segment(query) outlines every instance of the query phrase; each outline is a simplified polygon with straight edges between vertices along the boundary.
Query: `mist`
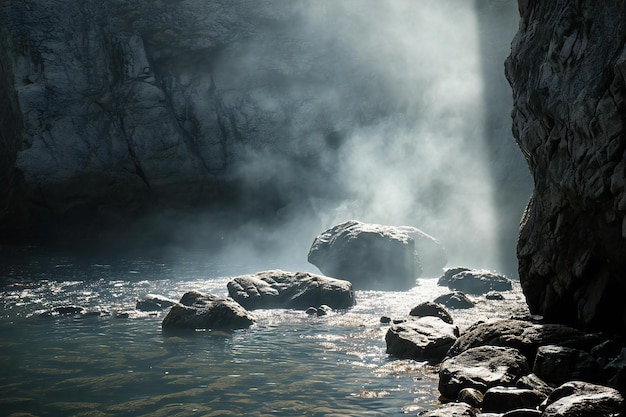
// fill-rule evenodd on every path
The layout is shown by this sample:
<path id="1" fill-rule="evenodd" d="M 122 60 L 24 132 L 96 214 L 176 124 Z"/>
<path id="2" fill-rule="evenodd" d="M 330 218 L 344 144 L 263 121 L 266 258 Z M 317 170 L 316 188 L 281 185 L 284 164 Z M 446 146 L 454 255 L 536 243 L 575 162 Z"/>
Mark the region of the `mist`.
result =
<path id="1" fill-rule="evenodd" d="M 509 88 L 502 80 L 485 80 L 485 56 L 504 61 L 505 54 L 485 51 L 484 27 L 482 39 L 475 1 L 457 0 L 325 1 L 261 2 L 249 5 L 247 18 L 263 9 L 260 21 L 221 53 L 210 69 L 212 88 L 230 111 L 232 124 L 246 127 L 247 136 L 231 134 L 228 186 L 237 190 L 227 216 L 208 210 L 193 216 L 193 222 L 175 225 L 177 240 L 201 246 L 209 234 L 220 243 L 215 249 L 226 260 L 254 259 L 268 267 L 317 270 L 306 262 L 307 252 L 316 235 L 333 225 L 352 219 L 373 223 L 415 226 L 438 239 L 447 250 L 450 265 L 510 271 L 515 248 L 501 246 L 502 227 L 516 233 L 517 224 L 503 224 L 496 197 L 505 181 L 496 174 L 507 171 L 508 157 L 494 158 L 494 142 L 511 142 L 497 147 L 517 150 L 509 132 L 508 103 L 486 103 L 485 82 L 497 84 L 496 88 Z M 515 4 L 492 0 L 505 14 L 488 33 L 490 46 L 507 52 L 517 18 Z M 495 110 L 500 138 L 489 137 L 487 119 L 493 124 Z M 522 205 L 514 218 L 521 218 Z"/>

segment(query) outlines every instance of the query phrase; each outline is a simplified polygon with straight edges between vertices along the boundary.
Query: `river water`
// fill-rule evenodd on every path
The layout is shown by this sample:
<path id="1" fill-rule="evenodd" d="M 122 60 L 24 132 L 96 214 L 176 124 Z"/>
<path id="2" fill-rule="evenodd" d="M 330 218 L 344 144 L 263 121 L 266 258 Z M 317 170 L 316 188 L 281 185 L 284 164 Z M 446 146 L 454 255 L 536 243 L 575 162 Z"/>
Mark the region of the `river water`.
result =
<path id="1" fill-rule="evenodd" d="M 88 256 L 41 252 L 31 248 L 3 249 L 0 273 L 0 415 L 71 416 L 373 416 L 413 415 L 438 406 L 437 367 L 409 360 L 395 360 L 386 354 L 384 337 L 388 327 L 380 323 L 380 316 L 403 317 L 415 305 L 449 292 L 433 278 L 418 278 L 415 288 L 404 292 L 378 291 L 356 291 L 357 305 L 348 311 L 336 311 L 324 317 L 313 317 L 296 310 L 254 310 L 258 322 L 250 328 L 229 333 L 211 331 L 172 335 L 163 333 L 160 326 L 165 313 L 145 313 L 134 310 L 137 299 L 153 293 L 176 299 L 190 289 L 227 296 L 226 284 L 233 276 L 278 267 L 269 260 L 262 262 L 222 262 L 219 258 L 204 254 L 105 256 Z M 516 282 L 513 291 L 504 292 L 505 301 L 492 301 L 475 296 L 476 307 L 468 310 L 450 310 L 461 329 L 478 320 L 509 316 L 523 311 L 523 298 Z M 80 305 L 100 314 L 74 316 L 40 317 L 42 311 L 62 305 Z M 281 269 L 318 272 L 312 265 L 295 265 Z"/>

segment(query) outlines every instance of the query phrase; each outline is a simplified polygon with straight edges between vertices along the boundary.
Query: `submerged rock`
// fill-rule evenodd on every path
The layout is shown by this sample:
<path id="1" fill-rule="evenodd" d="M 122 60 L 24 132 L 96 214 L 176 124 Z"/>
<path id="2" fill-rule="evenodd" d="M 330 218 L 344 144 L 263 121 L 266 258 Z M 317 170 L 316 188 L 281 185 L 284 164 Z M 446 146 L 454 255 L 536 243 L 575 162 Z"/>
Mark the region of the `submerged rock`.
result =
<path id="1" fill-rule="evenodd" d="M 305 310 L 311 307 L 320 308 L 323 304 L 332 309 L 345 309 L 351 307 L 355 304 L 355 298 L 351 282 L 322 276 L 305 272 L 287 272 L 280 270 L 271 270 L 236 277 L 227 284 L 229 295 L 242 306 L 249 309 L 270 308 L 287 308 Z"/>
<path id="2" fill-rule="evenodd" d="M 436 240 L 415 228 L 369 224 L 352 220 L 335 226 L 316 237 L 308 253 L 308 261 L 319 268 L 324 274 L 351 281 L 358 289 L 406 289 L 414 287 L 417 279 L 422 273 L 424 265 L 431 265 L 429 259 L 434 258 L 434 265 L 439 265 L 446 253 Z M 424 254 L 418 252 L 420 246 L 426 248 Z M 441 253 L 437 257 L 432 253 Z"/>
<path id="3" fill-rule="evenodd" d="M 160 295 L 149 294 L 145 297 L 137 300 L 136 305 L 136 309 L 142 311 L 154 311 L 163 310 L 172 306 L 176 304 L 176 301 L 165 297 Z"/>
<path id="4" fill-rule="evenodd" d="M 223 329 L 230 330 L 246 328 L 255 323 L 255 318 L 239 304 L 233 300 L 225 299 L 212 295 L 205 295 L 195 291 L 186 293 L 181 299 L 179 303 L 175 304 L 169 311 L 162 323 L 162 329 Z"/>
<path id="5" fill-rule="evenodd" d="M 45 311 L 39 314 L 39 317 L 49 317 L 60 316 L 77 315 L 85 313 L 87 311 L 84 307 L 80 306 L 72 305 L 68 305 L 64 306 L 58 306 L 51 309 Z"/>
<path id="6" fill-rule="evenodd" d="M 438 362 L 443 358 L 450 347 L 458 336 L 459 331 L 457 326 L 447 323 L 437 317 L 431 316 L 425 316 L 414 319 L 407 320 L 401 323 L 393 324 L 388 330 L 385 337 L 386 345 L 386 352 L 398 358 L 422 361 Z"/>

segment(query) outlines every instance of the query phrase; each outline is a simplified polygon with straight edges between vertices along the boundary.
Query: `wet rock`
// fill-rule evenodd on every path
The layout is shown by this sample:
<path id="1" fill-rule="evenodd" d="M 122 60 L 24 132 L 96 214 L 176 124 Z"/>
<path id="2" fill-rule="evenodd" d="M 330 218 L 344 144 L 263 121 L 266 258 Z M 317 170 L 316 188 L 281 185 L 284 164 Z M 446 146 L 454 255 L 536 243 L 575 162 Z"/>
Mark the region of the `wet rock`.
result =
<path id="1" fill-rule="evenodd" d="M 489 291 L 485 296 L 486 299 L 491 300 L 504 300 L 504 297 L 500 292 L 496 291 Z"/>
<path id="2" fill-rule="evenodd" d="M 441 305 L 437 303 L 427 301 L 416 306 L 412 308 L 408 315 L 416 317 L 432 316 L 437 317 L 449 324 L 453 324 L 453 318 L 449 312 Z"/>
<path id="3" fill-rule="evenodd" d="M 312 306 L 326 305 L 332 309 L 344 309 L 352 307 L 355 302 L 354 293 L 351 282 L 322 276 L 305 272 L 287 272 L 279 270 L 271 270 L 249 275 L 237 276 L 227 284 L 229 295 L 246 309 L 273 308 L 285 308 L 305 310 Z"/>
<path id="4" fill-rule="evenodd" d="M 317 308 L 312 306 L 306 309 L 305 313 L 309 315 L 314 315 L 319 317 L 328 315 L 332 310 L 329 306 L 325 305 L 322 305 Z"/>
<path id="5" fill-rule="evenodd" d="M 423 417 L 459 417 L 457 416 L 466 417 L 474 417 L 478 415 L 479 410 L 473 407 L 468 404 L 460 402 L 462 403 L 450 403 L 444 404 L 437 409 L 430 411 L 419 413 L 418 416 Z"/>
<path id="6" fill-rule="evenodd" d="M 369 224 L 352 220 L 335 226 L 316 237 L 310 249 L 307 260 L 318 267 L 324 274 L 351 281 L 357 289 L 391 289 L 402 290 L 414 287 L 417 279 L 422 273 L 422 268 L 416 242 L 412 236 L 416 236 L 417 230 L 407 234 L 407 228 L 374 224 Z M 426 239 L 426 235 L 422 233 L 421 239 Z"/>
<path id="7" fill-rule="evenodd" d="M 592 355 L 582 350 L 560 346 L 550 345 L 546 345 L 538 348 L 533 367 L 533 373 L 548 383 L 559 384 L 572 380 L 579 380 L 591 382 L 598 382 L 602 374 L 601 367 Z"/>
<path id="8" fill-rule="evenodd" d="M 443 358 L 450 347 L 456 339 L 458 335 L 458 327 L 447 323 L 437 317 L 431 316 L 426 316 L 415 319 L 408 320 L 404 322 L 392 325 L 387 332 L 385 338 L 387 348 L 386 352 L 398 358 L 407 359 L 412 359 L 422 361 L 438 362 Z"/>
<path id="9" fill-rule="evenodd" d="M 136 309 L 142 311 L 156 311 L 163 310 L 172 306 L 177 303 L 176 301 L 165 297 L 160 295 L 149 294 L 145 297 L 137 300 L 136 305 Z"/>
<path id="10" fill-rule="evenodd" d="M 476 295 L 485 294 L 491 291 L 505 291 L 513 289 L 511 280 L 503 275 L 484 270 L 465 270 L 452 275 L 447 284 L 450 289 L 461 291 L 467 294 L 471 294 Z"/>
<path id="11" fill-rule="evenodd" d="M 441 304 L 448 308 L 461 309 L 473 308 L 475 304 L 463 293 L 458 291 L 449 294 L 445 294 L 438 297 L 433 301 L 436 303 Z"/>
<path id="12" fill-rule="evenodd" d="M 624 411 L 624 400 L 621 393 L 615 389 L 609 387 L 578 381 L 572 381 L 559 386 L 545 401 L 540 407 L 543 412 L 542 416 L 547 417 L 613 416 L 617 416 Z"/>
<path id="13" fill-rule="evenodd" d="M 451 400 L 455 400 L 462 388 L 474 388 L 484 393 L 488 388 L 500 385 L 505 386 L 510 386 L 523 375 L 528 373 L 529 366 L 526 357 L 516 349 L 508 347 L 492 346 L 481 346 L 469 349 L 452 358 L 445 359 L 440 366 L 438 388 L 443 397 Z"/>
<path id="14" fill-rule="evenodd" d="M 599 343 L 600 339 L 597 335 L 589 335 L 568 326 L 557 324 L 538 324 L 522 320 L 506 319 L 477 324 L 461 335 L 448 352 L 448 356 L 454 356 L 470 348 L 485 345 L 516 347 L 525 354 L 532 363 L 539 346 L 552 344 L 583 349 L 590 349 Z"/>
<path id="15" fill-rule="evenodd" d="M 212 295 L 206 295 L 194 291 L 185 294 L 181 299 L 180 303 L 172 306 L 162 323 L 163 330 L 174 329 L 226 329 L 226 330 L 247 328 L 255 322 L 255 318 L 240 305 L 233 300 L 225 299 Z"/>
<path id="16" fill-rule="evenodd" d="M 542 403 L 548 396 L 536 390 L 513 387 L 504 387 L 498 386 L 490 388 L 485 392 L 482 410 L 484 412 L 505 412 L 517 409 L 534 409 Z"/>
<path id="17" fill-rule="evenodd" d="M 380 319 L 380 323 L 383 324 L 387 324 L 391 323 L 391 318 L 387 316 L 382 316 Z"/>
<path id="18" fill-rule="evenodd" d="M 477 389 L 473 388 L 464 388 L 459 391 L 457 401 L 462 402 L 468 404 L 473 407 L 481 408 L 483 403 L 484 397 L 484 393 Z"/>
<path id="19" fill-rule="evenodd" d="M 45 311 L 39 314 L 39 317 L 50 317 L 61 316 L 78 315 L 83 313 L 87 310 L 81 306 L 70 305 L 65 306 L 58 306 L 51 309 Z"/>

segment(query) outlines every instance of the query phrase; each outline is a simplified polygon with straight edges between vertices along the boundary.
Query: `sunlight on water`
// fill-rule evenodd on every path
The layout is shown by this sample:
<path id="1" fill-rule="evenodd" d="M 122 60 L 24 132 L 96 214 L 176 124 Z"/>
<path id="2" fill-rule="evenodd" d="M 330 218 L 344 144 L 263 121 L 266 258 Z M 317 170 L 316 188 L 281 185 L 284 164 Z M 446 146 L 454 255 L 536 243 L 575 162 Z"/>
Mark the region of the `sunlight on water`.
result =
<path id="1" fill-rule="evenodd" d="M 199 415 L 364 416 L 403 415 L 437 407 L 437 368 L 419 362 L 393 359 L 386 354 L 384 338 L 387 327 L 379 322 L 381 316 L 404 317 L 414 305 L 450 291 L 437 285 L 435 279 L 419 279 L 417 287 L 405 292 L 357 291 L 357 305 L 347 311 L 335 311 L 324 317 L 311 317 L 298 310 L 256 310 L 258 323 L 248 329 L 230 333 L 213 331 L 171 335 L 162 333 L 160 326 L 165 312 L 148 313 L 135 310 L 136 300 L 150 293 L 177 299 L 191 289 L 225 296 L 229 276 L 208 257 L 203 263 L 178 261 L 174 263 L 144 259 L 118 260 L 114 263 L 81 262 L 77 259 L 52 259 L 43 257 L 27 263 L 7 262 L 3 271 L 0 304 L 0 363 L 2 367 L 0 407 L 5 415 L 21 412 L 39 416 L 176 416 Z M 499 304 L 477 299 L 477 306 L 472 312 L 452 311 L 458 324 L 463 327 L 478 319 L 511 314 L 504 303 L 521 300 L 518 286 Z M 40 317 L 41 312 L 60 306 L 83 306 L 92 314 Z"/>

